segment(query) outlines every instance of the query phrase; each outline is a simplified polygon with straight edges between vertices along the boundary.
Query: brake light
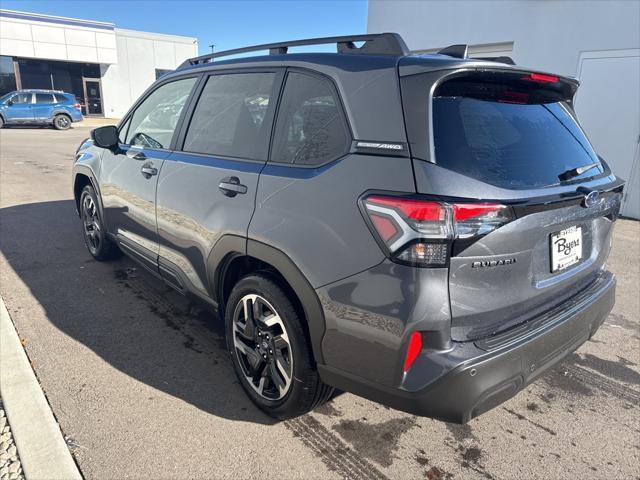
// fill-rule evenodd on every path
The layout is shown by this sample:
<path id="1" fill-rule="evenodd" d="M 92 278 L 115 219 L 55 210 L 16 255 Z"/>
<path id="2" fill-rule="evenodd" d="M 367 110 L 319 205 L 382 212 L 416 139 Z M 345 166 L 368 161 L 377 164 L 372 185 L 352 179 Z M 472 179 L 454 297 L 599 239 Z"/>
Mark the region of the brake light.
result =
<path id="1" fill-rule="evenodd" d="M 76 103 L 72 106 L 75 108 L 80 110 L 81 109 L 81 105 L 80 103 Z"/>
<path id="2" fill-rule="evenodd" d="M 532 73 L 521 78 L 521 79 L 531 81 L 542 83 L 556 83 L 560 79 L 556 76 L 536 73 Z"/>
<path id="3" fill-rule="evenodd" d="M 411 366 L 415 361 L 419 355 L 419 354 L 422 349 L 422 336 L 420 332 L 413 332 L 410 338 L 404 363 L 404 373 L 408 372 Z"/>
<path id="4" fill-rule="evenodd" d="M 417 266 L 445 266 L 448 261 L 451 242 L 456 239 L 465 239 L 486 234 L 513 220 L 512 211 L 508 206 L 495 203 L 450 203 L 394 196 L 370 195 L 363 200 L 364 211 L 370 220 L 373 233 L 381 242 L 392 260 Z"/>

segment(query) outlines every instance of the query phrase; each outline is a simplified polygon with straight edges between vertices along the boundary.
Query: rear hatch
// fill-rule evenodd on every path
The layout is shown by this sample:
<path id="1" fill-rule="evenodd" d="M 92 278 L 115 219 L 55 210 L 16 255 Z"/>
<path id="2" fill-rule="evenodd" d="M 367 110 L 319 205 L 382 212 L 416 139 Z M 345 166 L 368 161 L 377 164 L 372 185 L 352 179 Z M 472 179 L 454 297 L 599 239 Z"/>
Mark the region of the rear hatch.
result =
<path id="1" fill-rule="evenodd" d="M 572 107 L 572 100 L 578 85 L 576 81 L 552 75 L 509 69 L 483 67 L 445 72 L 429 72 L 403 76 L 401 84 L 409 141 L 413 160 L 417 192 L 450 205 L 479 203 L 481 208 L 465 210 L 465 228 L 456 228 L 451 246 L 449 262 L 449 286 L 452 322 L 452 338 L 459 341 L 474 340 L 491 336 L 532 319 L 559 305 L 594 282 L 601 273 L 609 251 L 613 224 L 619 210 L 622 184 L 596 154 L 579 125 Z"/>

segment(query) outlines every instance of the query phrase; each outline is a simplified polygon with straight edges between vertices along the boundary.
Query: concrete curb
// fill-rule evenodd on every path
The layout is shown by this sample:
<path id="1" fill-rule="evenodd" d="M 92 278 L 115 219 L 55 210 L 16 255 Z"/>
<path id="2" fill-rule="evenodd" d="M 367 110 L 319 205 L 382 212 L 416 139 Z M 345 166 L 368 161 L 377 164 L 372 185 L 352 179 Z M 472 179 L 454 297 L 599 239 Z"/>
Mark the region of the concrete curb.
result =
<path id="1" fill-rule="evenodd" d="M 26 480 L 56 479 L 65 480 L 82 480 L 82 477 L 63 438 L 60 428 L 40 387 L 2 299 L 0 297 L 0 393 L 18 452 Z"/>

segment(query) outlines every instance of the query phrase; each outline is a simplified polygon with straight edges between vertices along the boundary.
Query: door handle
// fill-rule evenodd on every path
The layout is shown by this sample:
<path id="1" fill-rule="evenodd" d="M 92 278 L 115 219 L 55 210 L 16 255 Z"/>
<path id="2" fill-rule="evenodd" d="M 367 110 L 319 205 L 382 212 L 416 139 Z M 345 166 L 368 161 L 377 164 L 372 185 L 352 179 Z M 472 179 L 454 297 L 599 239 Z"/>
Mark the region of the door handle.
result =
<path id="1" fill-rule="evenodd" d="M 144 164 L 141 168 L 141 172 L 144 177 L 148 179 L 152 176 L 156 176 L 158 172 L 157 168 L 153 167 L 152 163 L 149 162 Z"/>
<path id="2" fill-rule="evenodd" d="M 126 157 L 136 160 L 144 160 L 147 158 L 145 154 L 141 151 L 132 149 L 129 149 L 126 153 Z"/>
<path id="3" fill-rule="evenodd" d="M 234 197 L 238 194 L 247 194 L 247 186 L 240 184 L 240 181 L 238 177 L 233 176 L 222 179 L 219 185 L 219 190 L 226 196 L 230 197 Z"/>

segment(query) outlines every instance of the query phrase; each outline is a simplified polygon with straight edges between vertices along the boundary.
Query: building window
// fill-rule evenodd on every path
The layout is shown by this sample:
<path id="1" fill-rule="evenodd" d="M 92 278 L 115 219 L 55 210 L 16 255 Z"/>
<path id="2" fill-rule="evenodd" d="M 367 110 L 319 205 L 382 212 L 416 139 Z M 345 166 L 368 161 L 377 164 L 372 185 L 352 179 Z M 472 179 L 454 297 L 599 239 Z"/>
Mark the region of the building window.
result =
<path id="1" fill-rule="evenodd" d="M 156 80 L 157 80 L 168 73 L 172 72 L 172 70 L 164 69 L 155 69 L 155 76 Z"/>
<path id="2" fill-rule="evenodd" d="M 0 56 L 0 96 L 15 90 L 17 89 L 16 80 L 14 69 L 13 61 L 12 57 L 6 56 Z"/>
<path id="3" fill-rule="evenodd" d="M 102 102 L 100 92 L 100 68 L 98 64 L 25 59 L 20 58 L 18 63 L 22 89 L 48 89 L 59 90 L 74 95 L 80 103 L 83 114 L 102 114 Z"/>

